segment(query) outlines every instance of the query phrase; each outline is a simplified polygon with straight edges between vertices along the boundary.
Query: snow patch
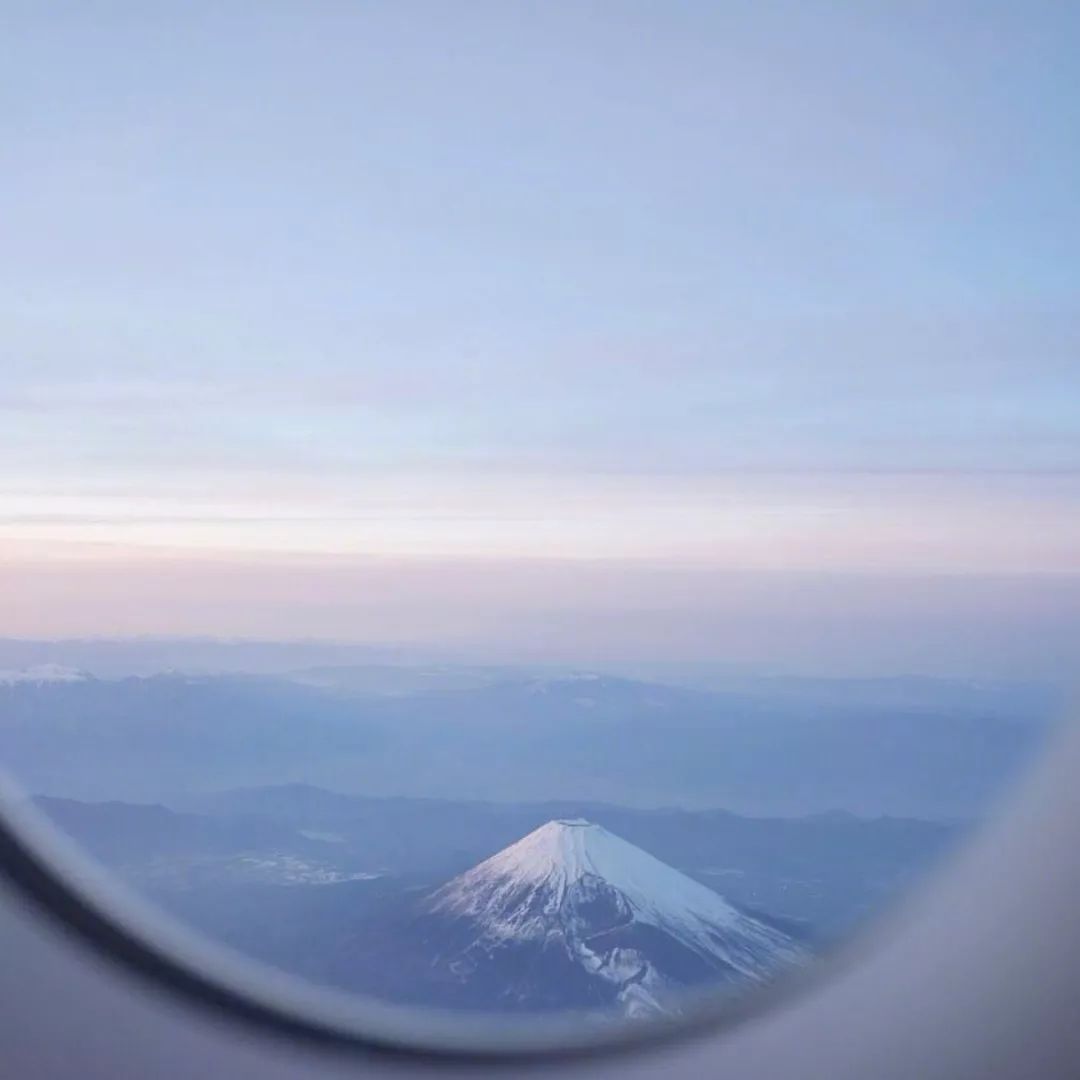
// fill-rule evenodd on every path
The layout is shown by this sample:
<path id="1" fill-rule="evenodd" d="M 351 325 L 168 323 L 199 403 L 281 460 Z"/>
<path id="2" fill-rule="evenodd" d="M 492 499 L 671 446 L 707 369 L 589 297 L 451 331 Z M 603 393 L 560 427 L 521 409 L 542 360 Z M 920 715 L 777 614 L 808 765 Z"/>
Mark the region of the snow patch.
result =
<path id="1" fill-rule="evenodd" d="M 50 683 L 73 683 L 87 681 L 91 676 L 86 672 L 56 664 L 42 664 L 19 670 L 0 670 L 0 685 L 11 685 L 31 684 L 38 685 Z"/>

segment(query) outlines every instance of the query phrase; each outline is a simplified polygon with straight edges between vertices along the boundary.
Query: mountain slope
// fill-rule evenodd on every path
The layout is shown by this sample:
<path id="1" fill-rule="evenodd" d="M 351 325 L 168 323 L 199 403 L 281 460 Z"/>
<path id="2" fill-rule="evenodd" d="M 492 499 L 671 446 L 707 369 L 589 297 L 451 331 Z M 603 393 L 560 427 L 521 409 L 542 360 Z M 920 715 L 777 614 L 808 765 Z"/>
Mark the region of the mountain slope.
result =
<path id="1" fill-rule="evenodd" d="M 424 902 L 420 924 L 425 941 L 435 946 L 434 976 L 498 1007 L 523 1009 L 614 1006 L 632 1015 L 669 1011 L 679 988 L 761 981 L 804 954 L 786 934 L 740 912 L 717 894 L 599 826 L 580 819 L 552 821 L 439 889 Z"/>

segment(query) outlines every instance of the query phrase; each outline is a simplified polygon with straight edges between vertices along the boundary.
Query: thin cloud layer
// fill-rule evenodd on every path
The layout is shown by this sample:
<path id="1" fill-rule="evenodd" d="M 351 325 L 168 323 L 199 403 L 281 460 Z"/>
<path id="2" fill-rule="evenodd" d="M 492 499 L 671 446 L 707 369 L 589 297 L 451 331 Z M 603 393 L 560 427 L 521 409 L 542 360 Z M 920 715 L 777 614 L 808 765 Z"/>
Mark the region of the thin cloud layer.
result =
<path id="1" fill-rule="evenodd" d="M 104 20 L 74 11 L 61 22 L 29 9 L 14 17 L 3 168 L 6 214 L 0 300 L 4 377 L 0 393 L 0 553 L 33 584 L 19 594 L 62 632 L 65 606 L 50 584 L 49 565 L 173 560 L 197 576 L 211 559 L 253 560 L 291 576 L 311 557 L 436 560 L 448 577 L 498 565 L 684 562 L 702 573 L 1029 575 L 1080 573 L 1080 322 L 1077 318 L 1076 71 L 1071 48 L 1079 18 L 1057 5 L 958 12 L 847 10 L 627 3 L 612 8 L 474 3 L 448 17 L 444 6 L 383 4 L 249 17 L 197 4 L 176 17 L 131 10 Z M 157 631 L 192 622 L 171 599 L 156 610 Z M 349 635 L 330 615 L 310 632 Z M 633 633 L 602 618 L 615 644 Z"/>

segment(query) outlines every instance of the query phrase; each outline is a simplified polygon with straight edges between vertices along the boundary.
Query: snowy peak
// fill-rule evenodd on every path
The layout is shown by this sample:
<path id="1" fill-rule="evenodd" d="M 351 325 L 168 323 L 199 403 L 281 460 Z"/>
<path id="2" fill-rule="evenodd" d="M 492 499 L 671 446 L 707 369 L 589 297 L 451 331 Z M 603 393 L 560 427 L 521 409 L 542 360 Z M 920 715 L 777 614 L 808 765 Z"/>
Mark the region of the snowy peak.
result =
<path id="1" fill-rule="evenodd" d="M 433 913 L 475 921 L 487 941 L 542 941 L 559 935 L 573 947 L 589 941 L 596 933 L 601 912 L 605 933 L 634 926 L 656 929 L 701 957 L 752 976 L 758 974 L 778 957 L 799 952 L 787 936 L 741 913 L 715 892 L 596 824 L 580 819 L 551 821 L 444 886 L 431 899 Z"/>
<path id="2" fill-rule="evenodd" d="M 640 920 L 659 923 L 684 920 L 690 914 L 721 924 L 729 924 L 736 916 L 735 909 L 714 892 L 596 824 L 580 819 L 552 820 L 456 880 L 445 890 L 449 901 L 451 892 L 469 905 L 483 898 L 496 907 L 505 894 L 530 888 L 547 890 L 556 909 L 565 901 L 568 890 L 584 880 L 592 878 L 622 893 Z"/>

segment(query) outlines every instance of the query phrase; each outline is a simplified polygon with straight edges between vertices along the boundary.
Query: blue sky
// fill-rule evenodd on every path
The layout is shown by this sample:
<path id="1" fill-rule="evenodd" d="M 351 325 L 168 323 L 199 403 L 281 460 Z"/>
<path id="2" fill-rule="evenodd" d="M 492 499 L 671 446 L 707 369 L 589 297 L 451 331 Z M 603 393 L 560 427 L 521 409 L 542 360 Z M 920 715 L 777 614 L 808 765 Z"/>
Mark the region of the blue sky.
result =
<path id="1" fill-rule="evenodd" d="M 489 560 L 619 560 L 622 566 L 690 565 L 699 573 L 1035 575 L 1080 573 L 1080 211 L 1075 195 L 1080 154 L 1079 14 L 1062 4 L 503 3 L 194 3 L 170 13 L 139 4 L 15 4 L 5 15 L 0 292 L 0 552 L 26 600 L 0 632 L 81 633 L 95 612 L 48 590 L 60 571 L 121 588 L 125 564 L 273 561 L 295 581 L 295 560 L 436 560 L 449 579 Z M 245 620 L 184 615 L 163 596 L 152 619 L 98 620 L 103 632 L 240 632 Z M 378 637 L 380 614 L 320 621 L 314 601 L 300 627 L 312 635 Z M 299 618 L 284 600 L 266 628 L 284 634 Z"/>

